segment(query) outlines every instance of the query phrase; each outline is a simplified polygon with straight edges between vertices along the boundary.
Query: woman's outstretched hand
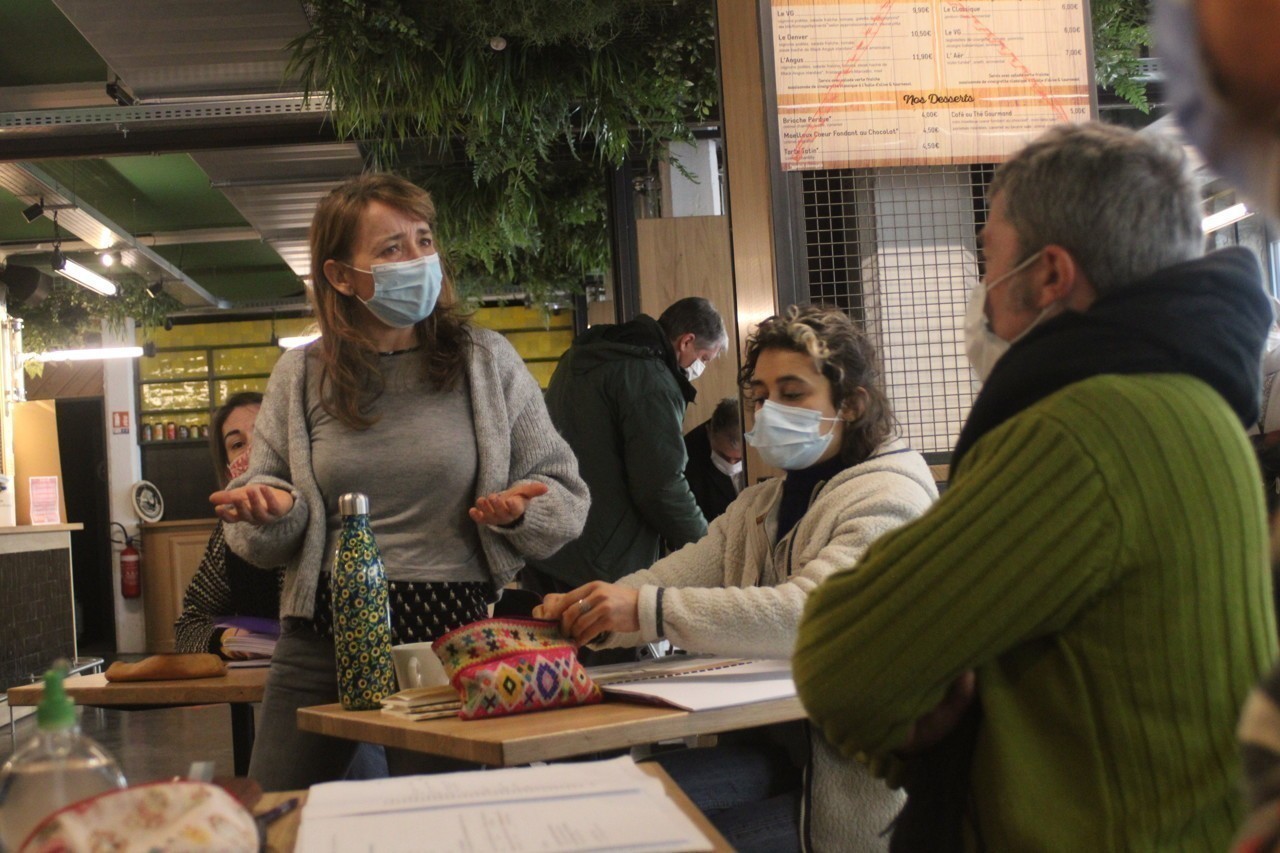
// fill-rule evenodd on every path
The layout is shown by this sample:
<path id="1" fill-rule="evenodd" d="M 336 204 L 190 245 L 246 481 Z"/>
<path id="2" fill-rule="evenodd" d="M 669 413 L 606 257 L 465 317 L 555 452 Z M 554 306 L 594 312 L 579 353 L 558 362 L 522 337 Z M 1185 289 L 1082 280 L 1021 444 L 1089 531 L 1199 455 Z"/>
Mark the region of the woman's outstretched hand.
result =
<path id="1" fill-rule="evenodd" d="M 608 632 L 632 633 L 640 630 L 638 611 L 638 589 L 594 581 L 564 594 L 549 594 L 543 599 L 543 603 L 534 609 L 532 615 L 536 618 L 560 620 L 562 632 L 580 644 L 585 644 Z"/>
<path id="2" fill-rule="evenodd" d="M 548 492 L 548 486 L 542 482 L 529 481 L 518 484 L 498 493 L 494 493 L 477 499 L 475 506 L 469 509 L 469 516 L 478 524 L 485 524 L 499 526 L 510 525 L 522 518 L 530 501 Z"/>
<path id="3" fill-rule="evenodd" d="M 209 499 L 215 506 L 215 512 L 221 520 L 227 523 L 245 522 L 259 526 L 270 523 L 282 517 L 292 509 L 294 501 L 291 492 L 263 484 L 252 484 L 247 486 L 214 492 Z"/>

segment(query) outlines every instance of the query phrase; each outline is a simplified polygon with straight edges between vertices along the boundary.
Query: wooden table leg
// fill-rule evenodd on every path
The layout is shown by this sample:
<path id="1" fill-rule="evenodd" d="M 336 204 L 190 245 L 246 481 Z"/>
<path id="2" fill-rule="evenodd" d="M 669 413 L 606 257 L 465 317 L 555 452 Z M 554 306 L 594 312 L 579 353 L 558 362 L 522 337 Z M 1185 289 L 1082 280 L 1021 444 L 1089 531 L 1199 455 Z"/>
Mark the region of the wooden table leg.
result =
<path id="1" fill-rule="evenodd" d="M 255 726 L 253 705 L 249 703 L 230 703 L 232 731 L 234 775 L 240 777 L 247 776 L 255 737 Z"/>

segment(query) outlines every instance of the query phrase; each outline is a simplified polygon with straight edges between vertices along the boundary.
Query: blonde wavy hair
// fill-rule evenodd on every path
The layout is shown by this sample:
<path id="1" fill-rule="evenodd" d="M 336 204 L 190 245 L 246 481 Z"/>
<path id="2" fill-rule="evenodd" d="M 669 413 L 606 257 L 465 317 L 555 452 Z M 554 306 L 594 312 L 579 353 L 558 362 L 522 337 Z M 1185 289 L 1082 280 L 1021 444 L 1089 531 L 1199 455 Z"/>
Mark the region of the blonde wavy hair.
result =
<path id="1" fill-rule="evenodd" d="M 846 464 L 857 464 L 872 455 L 880 445 L 896 432 L 896 424 L 890 404 L 881 383 L 881 373 L 877 350 L 864 331 L 842 311 L 808 305 L 790 307 L 781 315 L 771 316 L 760 323 L 747 340 L 744 360 L 738 379 L 744 394 L 750 397 L 750 386 L 760 354 L 768 349 L 781 349 L 806 354 L 812 358 L 816 369 L 831 382 L 833 407 L 838 411 L 862 389 L 865 393 L 863 409 L 846 427 L 840 455 Z"/>

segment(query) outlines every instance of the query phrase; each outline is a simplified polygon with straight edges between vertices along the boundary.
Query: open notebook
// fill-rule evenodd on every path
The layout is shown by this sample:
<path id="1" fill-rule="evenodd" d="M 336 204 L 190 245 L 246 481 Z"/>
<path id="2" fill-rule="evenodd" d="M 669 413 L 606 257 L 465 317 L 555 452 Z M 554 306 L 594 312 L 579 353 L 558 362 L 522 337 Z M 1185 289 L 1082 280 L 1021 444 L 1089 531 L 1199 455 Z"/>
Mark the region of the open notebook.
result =
<path id="1" fill-rule="evenodd" d="M 702 711 L 796 697 L 789 661 L 672 655 L 667 657 L 635 663 L 589 668 L 588 672 L 604 692 L 618 698 L 667 705 L 691 711 Z"/>

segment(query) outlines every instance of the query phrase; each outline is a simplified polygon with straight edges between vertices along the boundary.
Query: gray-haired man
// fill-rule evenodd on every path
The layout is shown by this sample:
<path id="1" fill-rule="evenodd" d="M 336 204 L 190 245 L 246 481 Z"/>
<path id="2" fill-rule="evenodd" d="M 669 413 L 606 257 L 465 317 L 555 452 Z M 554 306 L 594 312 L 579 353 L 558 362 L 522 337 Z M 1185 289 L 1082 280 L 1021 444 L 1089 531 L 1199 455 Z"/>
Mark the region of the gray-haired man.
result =
<path id="1" fill-rule="evenodd" d="M 696 395 L 691 382 L 726 347 L 727 337 L 721 316 L 706 298 L 688 297 L 671 304 L 656 321 L 645 314 L 626 324 L 594 326 L 578 338 L 561 360 L 549 384 L 546 401 L 553 422 L 577 455 L 580 474 L 589 486 L 593 501 L 581 537 L 551 557 L 533 564 L 538 591 L 565 591 L 595 579 L 611 581 L 652 564 L 659 558 L 661 542 L 675 549 L 706 534 L 706 521 L 684 477 L 686 454 L 682 430 L 685 407 Z"/>
<path id="2" fill-rule="evenodd" d="M 1056 126 L 997 170 L 982 240 L 986 277 L 974 290 L 966 333 L 975 365 L 987 378 L 954 449 L 951 488 L 925 517 L 879 539 L 853 571 L 835 575 L 810 596 L 793 663 L 800 696 L 831 742 L 847 754 L 908 755 L 908 805 L 894 832 L 894 849 L 1090 850 L 1225 849 L 1242 814 L 1233 733 L 1242 698 L 1276 655 L 1263 501 L 1252 452 L 1243 429 L 1258 416 L 1260 352 L 1271 317 L 1253 256 L 1239 248 L 1201 257 L 1198 194 L 1179 149 L 1117 127 Z"/>

